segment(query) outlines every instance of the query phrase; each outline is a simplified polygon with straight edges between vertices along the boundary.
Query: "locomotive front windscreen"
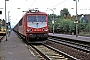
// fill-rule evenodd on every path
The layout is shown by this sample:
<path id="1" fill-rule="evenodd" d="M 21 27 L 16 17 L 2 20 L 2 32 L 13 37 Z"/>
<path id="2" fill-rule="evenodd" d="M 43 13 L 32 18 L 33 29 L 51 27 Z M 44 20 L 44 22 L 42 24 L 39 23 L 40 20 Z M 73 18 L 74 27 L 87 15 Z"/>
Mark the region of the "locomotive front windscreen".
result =
<path id="1" fill-rule="evenodd" d="M 46 16 L 34 15 L 30 15 L 32 16 L 28 16 L 28 22 L 46 22 Z"/>

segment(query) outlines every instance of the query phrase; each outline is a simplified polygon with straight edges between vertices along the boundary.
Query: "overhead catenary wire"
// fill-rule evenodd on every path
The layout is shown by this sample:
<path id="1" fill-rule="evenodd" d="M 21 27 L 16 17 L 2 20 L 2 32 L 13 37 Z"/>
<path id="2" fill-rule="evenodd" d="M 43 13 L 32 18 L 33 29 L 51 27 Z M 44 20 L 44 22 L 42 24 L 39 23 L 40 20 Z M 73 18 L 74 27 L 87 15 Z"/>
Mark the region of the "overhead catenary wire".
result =
<path id="1" fill-rule="evenodd" d="M 32 7 L 36 1 L 37 0 L 34 0 L 34 1 L 31 5 L 30 7 Z"/>
<path id="2" fill-rule="evenodd" d="M 51 8 L 55 7 L 65 2 L 67 0 L 63 0 L 63 1 L 57 4 L 52 7 Z M 34 0 L 32 4 L 29 6 L 31 7 L 35 4 L 36 0 Z M 44 0 L 44 1 L 46 4 L 47 5 L 46 1 Z M 28 0 L 26 0 L 26 1 L 27 1 Z"/>
<path id="3" fill-rule="evenodd" d="M 30 4 L 30 7 L 31 7 L 35 4 L 36 0 L 35 0 L 31 3 L 33 4 Z M 32 9 L 34 8 L 28 8 L 28 10 L 27 11 L 31 9 Z M 25 1 L 28 2 L 28 0 Z M 25 12 L 24 10 L 23 12 Z M 26 3 L 26 5 L 27 5 L 27 4 Z"/>
<path id="4" fill-rule="evenodd" d="M 65 2 L 67 0 L 63 0 L 63 1 L 53 6 L 52 8 L 57 6 Z"/>

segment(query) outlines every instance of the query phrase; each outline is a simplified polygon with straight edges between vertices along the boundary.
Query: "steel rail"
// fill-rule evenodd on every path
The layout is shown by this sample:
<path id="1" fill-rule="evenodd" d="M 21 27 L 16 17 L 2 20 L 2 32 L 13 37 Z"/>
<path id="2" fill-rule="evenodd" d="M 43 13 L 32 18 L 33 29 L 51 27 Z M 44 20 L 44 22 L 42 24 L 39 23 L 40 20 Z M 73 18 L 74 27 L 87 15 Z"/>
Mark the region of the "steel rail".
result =
<path id="1" fill-rule="evenodd" d="M 65 53 L 61 51 L 50 46 L 45 44 L 42 44 L 45 46 L 49 48 L 58 53 L 63 55 L 68 58 L 70 59 L 68 60 L 80 60 L 76 58 Z"/>
<path id="2" fill-rule="evenodd" d="M 74 45 L 65 43 L 65 42 L 58 41 L 50 39 L 48 40 L 54 42 L 61 44 L 71 47 L 76 49 L 81 50 L 87 53 L 90 53 L 90 50 L 84 48 L 78 47 Z"/>
<path id="3" fill-rule="evenodd" d="M 51 60 L 49 57 L 44 54 L 39 50 L 31 44 L 29 45 L 33 48 L 42 56 L 47 60 Z"/>

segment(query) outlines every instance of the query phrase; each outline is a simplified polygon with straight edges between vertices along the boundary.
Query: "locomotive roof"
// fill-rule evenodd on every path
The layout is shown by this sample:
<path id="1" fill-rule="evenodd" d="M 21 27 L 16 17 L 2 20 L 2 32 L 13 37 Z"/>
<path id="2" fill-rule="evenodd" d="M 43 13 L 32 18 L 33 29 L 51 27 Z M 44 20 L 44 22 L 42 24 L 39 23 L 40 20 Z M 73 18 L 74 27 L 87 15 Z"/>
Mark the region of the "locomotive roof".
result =
<path id="1" fill-rule="evenodd" d="M 25 16 L 27 14 L 48 14 L 44 12 L 26 12 Z"/>

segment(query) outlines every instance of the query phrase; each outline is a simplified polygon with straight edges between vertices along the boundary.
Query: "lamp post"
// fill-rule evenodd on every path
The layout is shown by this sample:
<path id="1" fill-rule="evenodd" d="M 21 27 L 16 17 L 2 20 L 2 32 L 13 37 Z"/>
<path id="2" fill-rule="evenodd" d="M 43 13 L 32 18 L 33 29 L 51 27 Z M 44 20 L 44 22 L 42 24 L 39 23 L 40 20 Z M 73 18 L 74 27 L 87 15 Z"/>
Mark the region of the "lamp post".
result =
<path id="1" fill-rule="evenodd" d="M 78 37 L 78 24 L 77 13 L 77 0 L 76 1 L 76 22 L 75 20 L 76 26 L 76 37 Z"/>
<path id="2" fill-rule="evenodd" d="M 55 24 L 54 15 L 54 10 L 49 8 L 46 9 L 50 9 L 53 13 L 53 18 L 52 22 L 53 26 L 53 35 L 54 33 L 54 22 Z M 54 9 L 55 9 L 55 8 L 54 7 Z"/>
<path id="3" fill-rule="evenodd" d="M 10 18 L 12 16 L 9 16 L 10 11 L 8 11 L 8 37 L 10 34 L 11 29 Z"/>
<path id="4" fill-rule="evenodd" d="M 74 23 L 76 24 L 76 37 L 78 37 L 78 24 L 77 13 L 77 0 L 72 0 L 75 1 L 76 1 L 76 19 Z M 78 0 L 78 1 L 79 1 L 80 0 Z"/>
<path id="5" fill-rule="evenodd" d="M 10 22 L 9 16 L 10 17 L 9 15 L 10 11 L 8 11 L 8 22 Z"/>
<path id="6" fill-rule="evenodd" d="M 6 11 L 6 1 L 10 1 L 9 0 L 5 0 L 5 18 L 6 24 L 5 22 L 6 32 L 6 42 L 7 40 L 7 26 L 8 26 L 7 22 Z"/>
<path id="7" fill-rule="evenodd" d="M 6 11 L 6 0 L 5 1 L 5 17 L 6 25 L 5 23 L 6 29 L 6 42 L 7 40 L 7 24 L 8 26 L 7 22 Z"/>

